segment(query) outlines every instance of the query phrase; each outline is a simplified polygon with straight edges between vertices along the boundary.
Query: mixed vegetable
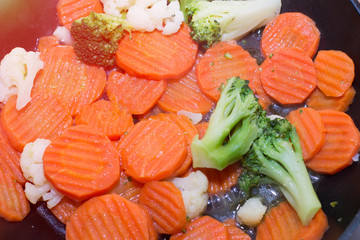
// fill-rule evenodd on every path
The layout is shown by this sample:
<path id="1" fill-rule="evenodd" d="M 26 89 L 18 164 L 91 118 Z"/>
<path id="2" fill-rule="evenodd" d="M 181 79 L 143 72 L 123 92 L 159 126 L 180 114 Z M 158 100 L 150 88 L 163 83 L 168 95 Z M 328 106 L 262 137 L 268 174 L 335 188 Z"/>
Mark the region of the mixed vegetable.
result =
<path id="1" fill-rule="evenodd" d="M 35 53 L 16 48 L 3 58 L 0 65 L 0 187 L 0 216 L 8 221 L 20 221 L 27 217 L 31 205 L 43 200 L 58 220 L 66 225 L 66 239 L 212 239 L 321 239 L 328 227 L 327 219 L 311 182 L 307 168 L 320 174 L 335 174 L 352 164 L 360 149 L 360 133 L 350 116 L 345 113 L 356 93 L 352 86 L 355 65 L 346 53 L 333 50 L 317 51 L 321 33 L 310 18 L 300 13 L 280 13 L 281 0 L 208 1 L 122 0 L 59 0 L 57 7 L 59 26 L 51 36 L 40 36 Z M 244 35 L 263 26 L 261 45 L 262 58 L 256 59 L 237 43 Z M 212 212 L 215 197 L 228 197 L 231 206 L 220 214 Z M 294 109 L 286 116 L 271 115 L 270 107 L 275 104 Z M 274 202 L 258 193 L 264 191 L 278 192 Z"/>

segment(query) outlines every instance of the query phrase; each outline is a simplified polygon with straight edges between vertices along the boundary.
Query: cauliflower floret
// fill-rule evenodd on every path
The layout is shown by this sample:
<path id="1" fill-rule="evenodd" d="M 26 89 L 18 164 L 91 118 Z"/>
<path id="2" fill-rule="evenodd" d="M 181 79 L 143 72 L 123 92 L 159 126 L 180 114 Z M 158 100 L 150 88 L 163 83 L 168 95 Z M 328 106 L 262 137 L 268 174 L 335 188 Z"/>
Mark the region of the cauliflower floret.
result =
<path id="1" fill-rule="evenodd" d="M 64 44 L 72 45 L 74 41 L 71 34 L 69 29 L 64 26 L 58 26 L 53 33 L 53 34 L 59 41 L 60 42 Z"/>
<path id="2" fill-rule="evenodd" d="M 44 175 L 43 166 L 43 155 L 46 148 L 51 142 L 46 139 L 38 139 L 31 143 L 26 144 L 20 158 L 20 165 L 23 172 L 25 178 L 29 181 L 25 185 L 25 194 L 27 198 L 30 202 L 34 204 L 42 197 L 44 201 L 47 201 L 48 208 L 52 208 L 58 203 L 60 202 L 63 197 L 62 193 L 57 192 L 50 182 L 48 182 Z"/>
<path id="3" fill-rule="evenodd" d="M 243 206 L 241 206 L 237 212 L 237 220 L 241 223 L 249 226 L 254 227 L 258 225 L 262 219 L 267 209 L 267 207 L 262 204 L 260 198 L 254 197 L 256 198 L 251 198 L 247 200 Z"/>
<path id="4" fill-rule="evenodd" d="M 183 110 L 181 110 L 177 112 L 177 115 L 182 115 L 186 116 L 191 120 L 193 124 L 197 124 L 198 123 L 202 120 L 202 114 L 200 113 L 195 113 Z"/>
<path id="5" fill-rule="evenodd" d="M 22 48 L 18 47 L 13 49 L 10 53 L 5 56 L 1 62 L 0 67 L 0 102 L 6 102 L 11 95 L 17 94 L 18 96 L 16 106 L 17 110 L 22 109 L 31 99 L 30 95 L 35 77 L 38 71 L 44 67 L 44 63 L 40 59 L 39 53 L 30 51 L 28 52 Z"/>
<path id="6" fill-rule="evenodd" d="M 104 7 L 104 12 L 107 14 L 113 15 L 118 17 L 122 17 L 123 14 L 126 13 L 129 8 L 135 4 L 136 0 L 101 0 L 102 3 Z"/>
<path id="7" fill-rule="evenodd" d="M 200 171 L 190 173 L 187 177 L 181 178 L 174 178 L 170 181 L 181 191 L 186 211 L 186 214 L 189 219 L 192 219 L 201 215 L 205 210 L 207 205 L 208 197 L 207 191 L 208 187 L 208 180 L 206 176 Z"/>

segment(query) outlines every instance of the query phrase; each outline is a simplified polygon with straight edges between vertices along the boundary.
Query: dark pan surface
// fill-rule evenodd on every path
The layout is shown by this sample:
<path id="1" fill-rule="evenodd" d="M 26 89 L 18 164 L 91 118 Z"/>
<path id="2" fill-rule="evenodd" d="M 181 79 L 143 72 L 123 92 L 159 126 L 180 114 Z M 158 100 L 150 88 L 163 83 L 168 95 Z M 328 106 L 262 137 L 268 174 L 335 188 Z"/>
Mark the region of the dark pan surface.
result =
<path id="1" fill-rule="evenodd" d="M 359 6 L 357 0 L 333 0 L 329 1 L 319 0 L 283 0 L 282 11 L 296 11 L 304 13 L 314 20 L 321 32 L 320 49 L 331 49 L 344 51 L 354 60 L 356 68 L 354 86 L 358 93 L 348 112 L 352 117 L 356 125 L 360 129 L 360 16 L 354 6 Z M 322 203 L 323 208 L 328 217 L 330 228 L 323 238 L 327 240 L 340 239 L 348 239 L 360 223 L 360 184 L 360 163 L 354 163 L 352 166 L 333 176 L 327 176 L 323 178 L 317 188 L 317 192 Z M 0 59 L 13 48 L 17 46 L 23 47 L 28 50 L 33 50 L 37 37 L 51 34 L 57 23 L 55 7 L 57 0 L 12 0 L 23 4 L 28 3 L 28 6 L 19 7 L 13 17 L 17 20 L 10 29 L 4 18 L 4 12 L 0 9 L 0 42 L 1 46 L 0 53 Z M 56 221 L 47 211 L 43 204 L 32 206 L 32 211 L 23 222 L 15 223 L 9 223 L 0 218 L 0 240 L 50 240 L 64 239 L 64 226 Z M 334 208 L 329 205 L 336 200 L 339 204 Z M 37 17 L 32 17 L 31 12 L 35 13 Z M 353 236 L 352 239 L 360 239 L 360 237 Z M 31 5 L 37 7 L 32 9 Z"/>

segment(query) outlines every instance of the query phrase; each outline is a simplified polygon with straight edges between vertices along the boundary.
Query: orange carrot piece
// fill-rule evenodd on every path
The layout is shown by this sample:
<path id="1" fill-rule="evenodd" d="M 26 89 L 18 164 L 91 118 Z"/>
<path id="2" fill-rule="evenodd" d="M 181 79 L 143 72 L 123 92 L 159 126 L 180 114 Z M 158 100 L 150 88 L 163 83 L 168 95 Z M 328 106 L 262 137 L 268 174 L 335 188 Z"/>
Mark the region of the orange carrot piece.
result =
<path id="1" fill-rule="evenodd" d="M 78 202 L 66 197 L 63 197 L 61 201 L 56 205 L 50 209 L 50 210 L 58 220 L 65 224 L 67 223 L 71 215 L 81 204 L 81 202 Z"/>
<path id="2" fill-rule="evenodd" d="M 53 35 L 49 36 L 47 36 L 41 37 L 39 38 L 37 47 L 38 51 L 44 52 L 45 51 L 50 48 L 53 47 L 55 47 L 59 45 L 59 41 L 57 37 Z"/>
<path id="3" fill-rule="evenodd" d="M 186 211 L 181 192 L 173 183 L 165 181 L 154 181 L 146 183 L 140 192 L 139 203 L 145 207 L 149 213 L 153 220 L 155 228 L 159 233 L 164 234 L 174 234 L 181 231 L 187 223 L 186 215 Z"/>
<path id="4" fill-rule="evenodd" d="M 313 240 L 317 240 L 321 239 L 328 227 L 327 217 L 321 209 L 319 210 L 311 221 L 307 226 L 302 225 L 300 220 L 297 215 L 295 211 L 288 202 L 281 202 L 277 207 L 272 207 L 268 213 L 266 213 L 264 220 L 258 225 L 257 229 L 257 233 L 256 240 L 285 240 L 294 239 Z"/>
<path id="5" fill-rule="evenodd" d="M 66 227 L 66 239 L 71 240 L 81 240 L 94 239 L 98 240 L 121 239 L 147 240 L 152 239 L 157 240 L 150 234 L 155 232 L 154 227 L 147 212 L 140 206 L 116 194 L 108 194 L 92 198 L 79 207 L 71 216 Z"/>
<path id="6" fill-rule="evenodd" d="M 9 98 L 2 112 L 1 113 L 0 124 L 10 143 L 16 150 L 21 152 L 23 148 L 27 143 L 35 141 L 38 138 L 52 139 L 58 136 L 68 127 L 72 124 L 72 120 L 69 109 L 58 100 L 51 95 L 43 93 L 32 97 L 32 99 L 25 107 L 20 110 L 16 110 L 16 102 L 17 96 L 15 95 Z"/>
<path id="7" fill-rule="evenodd" d="M 252 81 L 254 78 L 256 70 L 258 66 L 255 58 L 251 57 L 249 53 L 246 51 L 234 41 L 230 41 L 217 43 L 207 50 L 205 54 L 201 59 L 196 68 L 196 75 L 198 83 L 202 91 L 213 100 L 217 101 L 220 96 L 220 86 L 225 83 L 227 79 L 238 76 L 242 79 Z"/>
<path id="8" fill-rule="evenodd" d="M 166 89 L 166 82 L 163 80 L 157 81 L 153 80 L 149 80 L 128 75 L 117 71 L 114 71 L 110 73 L 106 90 L 108 96 L 111 101 L 118 103 L 122 106 L 127 108 L 131 114 L 143 114 L 150 110 L 158 101 Z"/>
<path id="9" fill-rule="evenodd" d="M 227 229 L 230 235 L 230 239 L 233 240 L 251 240 L 250 236 L 244 232 L 244 231 L 237 227 L 235 219 L 230 218 L 226 220 L 223 223 Z"/>
<path id="10" fill-rule="evenodd" d="M 20 183 L 16 182 L 11 174 L 5 171 L 7 170 L 0 167 L 0 217 L 1 217 L 8 221 L 22 221 L 30 211 L 30 206 L 23 189 Z"/>
<path id="11" fill-rule="evenodd" d="M 203 122 L 205 121 L 201 122 L 195 125 L 196 129 L 197 128 L 199 136 L 199 139 L 202 139 L 205 134 L 209 124 L 208 122 Z"/>
<path id="12" fill-rule="evenodd" d="M 144 120 L 139 122 L 129 129 L 128 134 L 123 137 L 120 141 L 118 147 L 120 153 L 122 168 L 125 169 L 127 175 L 142 183 L 165 179 L 173 175 L 176 170 L 182 165 L 185 160 L 188 153 L 186 139 L 180 128 L 174 123 L 153 119 L 155 120 Z"/>
<path id="13" fill-rule="evenodd" d="M 261 82 L 261 67 L 259 67 L 256 71 L 253 81 L 250 82 L 249 86 L 254 92 L 259 101 L 259 103 L 263 108 L 264 110 L 268 109 L 269 105 L 271 105 L 272 101 L 264 89 Z"/>
<path id="14" fill-rule="evenodd" d="M 56 189 L 64 194 L 68 197 L 77 201 L 81 201 L 97 195 L 103 194 L 110 190 L 115 185 L 119 178 L 120 174 L 120 168 L 119 155 L 109 139 L 102 133 L 91 127 L 86 125 L 80 125 L 68 128 L 46 148 L 43 158 L 44 172 L 45 176 L 53 185 Z"/>
<path id="15" fill-rule="evenodd" d="M 230 235 L 225 225 L 220 222 L 209 216 L 202 216 L 191 221 L 186 227 L 184 232 L 173 235 L 170 238 L 170 240 L 194 240 L 192 239 L 210 240 L 214 239 L 221 240 L 231 240 Z"/>
<path id="16" fill-rule="evenodd" d="M 59 0 L 58 4 L 57 5 L 57 15 L 61 26 L 66 26 L 69 30 L 71 27 L 72 22 L 82 17 L 86 17 L 87 16 L 92 12 L 102 13 L 103 12 L 103 8 L 101 3 L 100 0 Z"/>
<path id="17" fill-rule="evenodd" d="M 323 50 L 319 51 L 314 61 L 315 70 L 316 70 L 317 85 L 326 96 L 335 97 L 339 97 L 343 95 L 352 85 L 355 75 L 355 69 L 353 60 L 345 53 L 341 51 L 329 50 Z"/>
<path id="18" fill-rule="evenodd" d="M 345 112 L 351 104 L 352 103 L 356 93 L 356 91 L 354 87 L 350 87 L 342 96 L 338 97 L 328 97 L 318 88 L 317 87 L 311 95 L 307 102 L 307 105 L 312 108 L 319 111 L 322 110 L 330 110 L 328 109 L 334 110 L 341 111 Z"/>
<path id="19" fill-rule="evenodd" d="M 118 194 L 123 197 L 135 203 L 138 203 L 138 201 L 140 194 L 140 190 L 142 189 L 143 185 L 143 184 L 138 182 L 127 175 L 126 174 L 124 170 L 121 170 L 120 174 L 120 178 L 117 184 L 110 192 L 113 193 Z"/>
<path id="20" fill-rule="evenodd" d="M 26 181 L 26 180 L 23 175 L 20 165 L 20 155 L 10 144 L 7 138 L 3 132 L 1 128 L 0 129 L 0 168 L 4 169 L 6 173 L 10 175 L 18 182 L 22 185 L 24 185 Z"/>
<path id="21" fill-rule="evenodd" d="M 343 112 L 331 110 L 322 110 L 324 111 L 319 111 L 321 118 L 326 130 L 326 138 L 324 147 L 312 158 L 305 165 L 316 172 L 327 174 L 334 174 L 349 166 L 353 162 L 352 157 L 359 151 L 360 145 L 360 133 L 350 116 Z"/>
<path id="22" fill-rule="evenodd" d="M 35 79 L 34 84 L 33 93 L 35 92 L 44 91 L 49 92 L 59 99 L 60 99 L 68 105 L 73 116 L 77 114 L 87 105 L 93 102 L 101 96 L 106 84 L 106 73 L 103 68 L 95 66 L 89 66 L 76 59 L 73 47 L 68 45 L 62 45 L 55 47 L 49 47 L 40 53 L 41 58 L 44 63 L 44 69 L 40 70 Z"/>
<path id="23" fill-rule="evenodd" d="M 294 125 L 299 136 L 304 161 L 307 161 L 320 151 L 320 150 L 325 144 L 326 131 L 319 112 L 313 109 L 309 108 L 300 108 L 289 113 L 287 119 Z"/>
<path id="24" fill-rule="evenodd" d="M 320 39 L 320 32 L 317 28 L 314 21 L 307 16 L 301 13 L 295 12 L 287 12 L 279 15 L 268 24 L 265 28 L 262 35 L 261 43 L 261 47 L 263 55 L 267 57 L 271 55 L 274 51 L 283 47 L 296 47 L 301 49 L 305 51 L 308 56 L 312 58 L 315 54 L 318 48 L 319 43 Z"/>
<path id="25" fill-rule="evenodd" d="M 116 55 L 117 65 L 131 75 L 143 78 L 156 80 L 175 79 L 185 76 L 194 64 L 198 48 L 197 44 L 190 38 L 190 28 L 185 24 L 182 25 L 177 33 L 167 36 L 156 30 L 152 32 L 133 32 L 131 34 L 126 34 L 120 42 Z"/>
<path id="26" fill-rule="evenodd" d="M 312 59 L 308 56 L 301 49 L 295 48 L 281 48 L 266 59 L 261 66 L 262 69 L 261 74 L 261 82 L 263 87 L 267 94 L 282 104 L 296 104 L 304 102 L 316 87 L 316 77 L 314 65 Z"/>
<path id="27" fill-rule="evenodd" d="M 92 126 L 101 131 L 112 140 L 118 139 L 133 125 L 133 121 L 132 116 L 127 109 L 120 107 L 117 103 L 104 100 L 99 100 L 85 107 L 75 119 L 75 124 L 79 125 L 84 124 Z"/>
<path id="28" fill-rule="evenodd" d="M 232 188 L 231 187 L 238 183 L 237 182 L 240 174 L 241 174 L 242 170 L 241 166 L 237 163 L 235 163 L 220 171 L 215 169 L 207 168 L 203 168 L 199 169 L 207 176 L 209 182 L 208 187 L 208 193 L 210 194 L 214 194 L 223 193 L 228 191 Z"/>

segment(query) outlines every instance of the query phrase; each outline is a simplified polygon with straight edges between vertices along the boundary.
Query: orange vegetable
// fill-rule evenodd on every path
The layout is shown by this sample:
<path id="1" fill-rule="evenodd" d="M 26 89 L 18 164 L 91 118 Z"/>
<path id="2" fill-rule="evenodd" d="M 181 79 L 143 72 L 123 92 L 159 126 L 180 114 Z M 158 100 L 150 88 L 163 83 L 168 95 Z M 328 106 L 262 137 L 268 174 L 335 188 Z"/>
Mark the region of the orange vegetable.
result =
<path id="1" fill-rule="evenodd" d="M 81 204 L 81 202 L 78 202 L 73 200 L 66 197 L 63 197 L 61 201 L 56 205 L 49 210 L 55 215 L 55 217 L 63 223 L 66 224 L 69 219 L 71 215 Z"/>
<path id="2" fill-rule="evenodd" d="M 54 187 L 68 197 L 77 201 L 81 201 L 97 195 L 104 194 L 112 188 L 118 180 L 120 175 L 120 170 L 119 155 L 111 142 L 104 134 L 89 126 L 85 125 L 81 125 L 68 128 L 46 148 L 43 158 L 44 172 L 45 176 Z"/>
<path id="3" fill-rule="evenodd" d="M 38 47 L 37 45 L 38 51 L 40 51 L 44 54 L 45 54 L 44 51 L 48 50 L 46 49 L 51 49 L 51 47 L 55 47 L 59 45 L 59 41 L 57 37 L 53 35 L 49 36 L 40 37 L 38 41 Z"/>
<path id="4" fill-rule="evenodd" d="M 198 48 L 197 44 L 192 40 L 189 34 L 191 29 L 185 24 L 182 25 L 177 33 L 167 36 L 156 30 L 152 32 L 133 32 L 131 34 L 126 34 L 120 42 L 116 55 L 117 65 L 131 75 L 134 75 L 138 77 L 156 80 L 171 79 L 176 79 L 185 76 L 192 66 L 194 64 Z"/>
<path id="5" fill-rule="evenodd" d="M 217 101 L 220 96 L 220 86 L 225 83 L 227 79 L 238 76 L 242 79 L 252 81 L 255 75 L 255 72 L 258 67 L 256 59 L 252 58 L 248 52 L 246 51 L 234 41 L 228 41 L 226 42 L 220 42 L 214 45 L 206 51 L 205 55 L 201 58 L 199 63 L 196 68 L 196 75 L 198 83 L 202 91 L 213 100 Z"/>
<path id="6" fill-rule="evenodd" d="M 312 58 L 315 54 L 318 48 L 319 43 L 320 39 L 320 32 L 315 25 L 314 21 L 305 15 L 301 13 L 297 12 L 287 12 L 279 15 L 268 24 L 265 28 L 262 35 L 261 43 L 261 47 L 263 55 L 267 57 L 271 55 L 274 51 L 283 47 L 296 47 L 301 49 L 305 51 L 308 56 Z"/>
<path id="7" fill-rule="evenodd" d="M 319 111 L 321 118 L 326 130 L 326 138 L 324 147 L 312 158 L 305 165 L 316 172 L 327 174 L 334 174 L 349 166 L 353 162 L 352 157 L 359 151 L 360 145 L 360 133 L 350 116 L 343 112 L 332 110 L 322 110 L 324 111 Z"/>
<path id="8" fill-rule="evenodd" d="M 316 76 L 313 62 L 310 57 L 305 54 L 305 52 L 297 48 L 281 48 L 266 59 L 261 66 L 262 69 L 261 74 L 261 82 L 263 87 L 267 94 L 282 104 L 296 104 L 304 102 L 306 99 L 316 87 Z"/>
<path id="9" fill-rule="evenodd" d="M 345 112 L 353 101 L 354 97 L 355 97 L 356 91 L 354 87 L 350 87 L 342 96 L 338 97 L 329 97 L 324 94 L 319 88 L 316 88 L 314 92 L 311 95 L 307 102 L 307 105 L 312 108 L 318 110 L 326 110 L 330 109 Z"/>
<path id="10" fill-rule="evenodd" d="M 317 85 L 322 92 L 327 96 L 335 97 L 339 97 L 343 95 L 352 85 L 355 75 L 355 69 L 353 60 L 345 53 L 341 51 L 329 50 L 323 50 L 319 51 L 314 61 L 315 69 L 316 71 Z"/>
<path id="11" fill-rule="evenodd" d="M 186 158 L 188 152 L 186 139 L 180 128 L 174 123 L 158 120 L 144 120 L 139 122 L 129 129 L 128 134 L 123 137 L 120 141 L 118 147 L 120 153 L 122 168 L 126 170 L 126 174 L 138 181 L 144 183 L 149 181 L 153 181 L 165 179 L 173 175 L 178 168 L 182 165 Z"/>
<path id="12" fill-rule="evenodd" d="M 259 101 L 259 103 L 263 108 L 264 110 L 268 109 L 269 105 L 271 105 L 272 101 L 264 89 L 261 82 L 261 67 L 259 67 L 256 71 L 253 81 L 250 82 L 249 86 L 254 92 Z"/>
<path id="13" fill-rule="evenodd" d="M 69 109 L 58 100 L 49 94 L 41 93 L 35 96 L 32 96 L 32 100 L 23 108 L 20 110 L 16 110 L 16 100 L 18 96 L 14 95 L 9 98 L 1 114 L 0 124 L 10 143 L 16 150 L 21 152 L 24 147 L 27 143 L 35 141 L 38 138 L 52 139 L 58 136 L 68 127 L 72 124 L 72 120 Z"/>
<path id="14" fill-rule="evenodd" d="M 205 134 L 209 124 L 208 122 L 201 122 L 195 125 L 198 131 L 199 135 L 199 139 L 202 139 Z"/>
<path id="15" fill-rule="evenodd" d="M 141 190 L 139 200 L 140 204 L 144 206 L 147 210 L 154 221 L 155 228 L 159 233 L 166 234 L 174 234 L 181 231 L 187 222 L 186 217 L 186 211 L 181 192 L 173 183 L 165 181 L 153 181 L 145 184 Z"/>
<path id="16" fill-rule="evenodd" d="M 319 210 L 311 221 L 307 226 L 302 225 L 295 211 L 288 202 L 282 202 L 277 206 L 271 208 L 257 228 L 257 233 L 256 240 L 287 240 L 292 239 L 315 240 L 320 240 L 328 227 L 327 217 L 321 209 Z"/>
<path id="17" fill-rule="evenodd" d="M 106 90 L 108 96 L 111 101 L 115 102 L 128 109 L 130 113 L 135 114 L 143 114 L 150 110 L 158 101 L 160 99 L 166 88 L 166 82 L 163 80 L 158 81 L 145 79 L 131 76 L 117 71 L 114 71 L 110 73 Z"/>
<path id="18" fill-rule="evenodd" d="M 147 212 L 138 205 L 116 194 L 108 194 L 92 198 L 79 207 L 71 216 L 66 227 L 66 240 L 83 240 L 94 239 L 98 240 L 121 239 L 148 240 L 156 240 L 157 238 L 153 225 Z"/>
<path id="19" fill-rule="evenodd" d="M 294 125 L 299 136 L 303 157 L 305 162 L 307 161 L 320 151 L 321 148 L 325 145 L 325 141 L 326 131 L 319 112 L 311 108 L 300 108 L 289 113 L 287 119 Z"/>
<path id="20" fill-rule="evenodd" d="M 72 22 L 82 17 L 86 17 L 87 16 L 92 12 L 102 13 L 103 12 L 103 8 L 101 3 L 100 0 L 59 0 L 57 6 L 57 14 L 59 21 L 62 26 L 66 26 L 69 30 L 70 29 Z"/>
<path id="21" fill-rule="evenodd" d="M 140 191 L 143 186 L 143 184 L 138 182 L 127 175 L 126 174 L 124 170 L 121 170 L 120 174 L 120 178 L 117 184 L 110 192 L 113 193 L 118 194 L 126 199 L 131 201 L 135 203 L 138 203 L 139 195 L 140 195 Z"/>
<path id="22" fill-rule="evenodd" d="M 233 240 L 251 240 L 250 236 L 243 231 L 238 227 L 237 227 L 235 219 L 230 219 L 230 218 L 226 220 L 223 223 L 227 229 L 230 235 L 230 239 Z"/>
<path id="23" fill-rule="evenodd" d="M 133 125 L 133 121 L 132 116 L 127 109 L 121 107 L 116 103 L 104 100 L 99 100 L 85 107 L 75 119 L 75 124 L 79 125 L 84 124 L 92 126 L 102 132 L 112 140 L 118 139 Z"/>

